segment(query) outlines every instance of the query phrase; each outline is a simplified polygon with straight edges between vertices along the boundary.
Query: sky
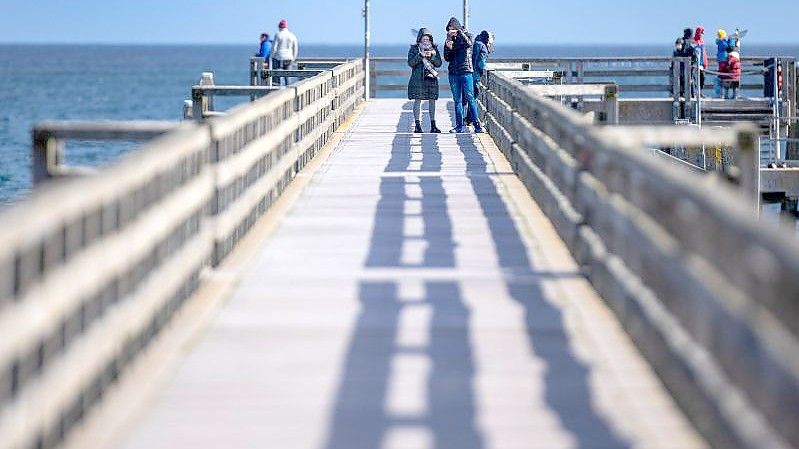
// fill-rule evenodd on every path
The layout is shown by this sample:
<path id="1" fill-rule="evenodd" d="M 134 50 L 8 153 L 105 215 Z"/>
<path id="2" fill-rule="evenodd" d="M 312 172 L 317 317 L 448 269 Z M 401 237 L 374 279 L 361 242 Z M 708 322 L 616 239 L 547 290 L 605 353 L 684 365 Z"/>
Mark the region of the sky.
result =
<path id="1" fill-rule="evenodd" d="M 274 32 L 281 17 L 285 18 L 301 42 L 312 44 L 355 44 L 363 42 L 362 0 L 259 0 L 0 0 L 0 43 L 103 43 L 148 44 L 243 44 L 255 42 L 261 31 Z M 470 0 L 471 8 L 470 30 L 488 29 L 494 32 L 498 41 L 510 44 L 573 45 L 659 44 L 672 43 L 684 27 L 703 25 L 711 37 L 720 26 L 732 31 L 737 27 L 750 30 L 746 40 L 757 44 L 799 43 L 799 0 L 722 0 L 713 1 L 593 0 L 549 1 L 527 0 Z M 425 26 L 442 35 L 445 23 L 450 16 L 462 17 L 462 0 L 371 0 L 372 42 L 376 44 L 404 44 L 411 40 L 410 29 Z"/>

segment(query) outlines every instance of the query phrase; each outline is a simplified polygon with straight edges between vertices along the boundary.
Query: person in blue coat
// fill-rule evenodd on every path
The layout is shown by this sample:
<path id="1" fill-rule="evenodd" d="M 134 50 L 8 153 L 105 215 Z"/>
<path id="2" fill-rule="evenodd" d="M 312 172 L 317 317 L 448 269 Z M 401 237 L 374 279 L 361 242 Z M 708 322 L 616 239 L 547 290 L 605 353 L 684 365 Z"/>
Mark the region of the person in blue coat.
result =
<path id="1" fill-rule="evenodd" d="M 477 99 L 479 95 L 479 84 L 482 77 L 485 72 L 488 54 L 493 51 L 493 35 L 484 29 L 475 39 L 472 51 L 473 78 L 474 98 Z M 464 100 L 464 108 L 466 111 L 465 123 L 467 126 L 472 124 L 474 121 L 467 103 Z"/>
<path id="2" fill-rule="evenodd" d="M 259 52 L 255 54 L 256 57 L 260 57 L 264 58 L 268 60 L 271 54 L 272 45 L 272 41 L 267 33 L 262 33 L 260 37 L 260 45 Z"/>
<path id="3" fill-rule="evenodd" d="M 726 72 L 726 68 L 728 59 L 728 51 L 732 46 L 732 42 L 724 29 L 719 29 L 717 32 L 717 40 L 716 38 L 717 51 L 718 73 Z M 714 89 L 715 93 L 718 98 L 722 98 L 722 77 L 718 75 L 714 83 Z"/>

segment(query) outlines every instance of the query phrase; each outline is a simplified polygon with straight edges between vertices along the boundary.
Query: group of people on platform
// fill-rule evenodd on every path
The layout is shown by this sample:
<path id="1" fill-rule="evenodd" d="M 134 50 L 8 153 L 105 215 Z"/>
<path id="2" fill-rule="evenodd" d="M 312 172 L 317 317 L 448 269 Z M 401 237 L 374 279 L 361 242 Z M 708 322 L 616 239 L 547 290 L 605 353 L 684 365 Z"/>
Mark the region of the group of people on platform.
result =
<path id="1" fill-rule="evenodd" d="M 439 96 L 439 73 L 437 69 L 441 67 L 444 61 L 448 61 L 448 78 L 453 97 L 455 114 L 455 126 L 448 132 L 453 133 L 470 133 L 469 126 L 473 126 L 475 134 L 483 132 L 476 104 L 476 97 L 479 92 L 479 82 L 484 72 L 488 55 L 493 51 L 493 35 L 487 31 L 482 31 L 476 38 L 453 16 L 446 24 L 443 56 L 436 44 L 432 32 L 427 28 L 420 28 L 415 43 L 410 46 L 406 62 L 412 69 L 407 91 L 409 100 L 413 100 L 413 111 L 415 123 L 414 133 L 422 133 L 421 102 L 427 99 L 431 133 L 441 133 L 436 124 L 435 103 Z"/>
<path id="2" fill-rule="evenodd" d="M 275 35 L 274 39 L 270 39 L 270 35 L 266 33 L 261 33 L 259 51 L 254 56 L 265 58 L 268 61 L 271 57 L 272 68 L 276 69 L 291 70 L 295 70 L 299 49 L 297 37 L 288 29 L 288 23 L 286 19 L 282 19 L 278 25 L 278 31 Z M 290 81 L 288 77 L 273 77 L 273 82 L 279 85 L 282 78 L 287 85 Z"/>
<path id="3" fill-rule="evenodd" d="M 699 86 L 698 93 L 703 97 L 701 91 L 705 83 L 705 73 L 716 74 L 715 87 L 715 93 L 718 98 L 733 99 L 738 98 L 738 91 L 740 87 L 741 76 L 740 41 L 745 32 L 736 30 L 732 36 L 728 36 L 726 31 L 722 29 L 717 30 L 716 39 L 718 71 L 708 70 L 708 64 L 707 49 L 704 38 L 704 28 L 699 26 L 694 29 L 684 28 L 683 36 L 675 41 L 674 57 L 691 57 L 691 68 L 699 67 Z M 680 85 L 680 96 L 685 95 L 685 86 Z M 684 68 L 683 62 L 680 68 Z"/>

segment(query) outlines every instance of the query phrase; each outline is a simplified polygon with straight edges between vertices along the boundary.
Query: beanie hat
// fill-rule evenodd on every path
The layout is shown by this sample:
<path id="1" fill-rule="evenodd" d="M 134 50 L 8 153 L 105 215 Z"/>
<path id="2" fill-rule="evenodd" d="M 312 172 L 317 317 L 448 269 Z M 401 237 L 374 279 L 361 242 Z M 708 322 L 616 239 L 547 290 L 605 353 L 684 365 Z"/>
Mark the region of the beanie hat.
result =
<path id="1" fill-rule="evenodd" d="M 287 28 L 287 21 L 286 19 L 282 19 L 279 23 L 278 27 L 281 29 Z"/>
<path id="2" fill-rule="evenodd" d="M 721 39 L 723 39 L 725 38 L 727 34 L 725 30 L 721 29 L 720 28 L 717 32 L 717 37 Z"/>

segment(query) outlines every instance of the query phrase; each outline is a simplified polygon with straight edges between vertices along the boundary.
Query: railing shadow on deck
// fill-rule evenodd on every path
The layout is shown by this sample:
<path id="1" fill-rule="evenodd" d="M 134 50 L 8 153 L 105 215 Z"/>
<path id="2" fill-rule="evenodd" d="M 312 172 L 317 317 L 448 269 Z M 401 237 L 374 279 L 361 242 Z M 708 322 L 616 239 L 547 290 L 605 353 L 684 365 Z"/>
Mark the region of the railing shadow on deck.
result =
<path id="1" fill-rule="evenodd" d="M 364 449 L 376 447 L 395 436 L 392 432 L 410 428 L 416 438 L 429 438 L 429 446 L 477 449 L 485 446 L 484 436 L 476 426 L 474 380 L 476 374 L 470 338 L 469 313 L 459 280 L 420 280 L 425 289 L 421 298 L 400 298 L 396 281 L 365 281 L 360 284 L 361 309 L 346 358 L 325 449 Z M 518 229 L 488 172 L 486 163 L 470 136 L 413 135 L 404 133 L 393 138 L 391 157 L 384 170 L 369 250 L 365 263 L 366 268 L 412 269 L 417 268 L 456 268 L 453 224 L 448 209 L 448 195 L 442 173 L 440 142 L 456 143 L 464 160 L 471 189 L 477 194 L 482 218 L 487 222 L 501 270 L 507 274 L 503 284 L 509 296 L 524 308 L 529 348 L 545 363 L 546 402 L 579 447 L 631 447 L 597 412 L 591 401 L 588 370 L 571 349 L 561 313 L 547 301 L 540 284 L 544 279 L 581 276 L 580 272 L 554 273 L 537 271 L 528 256 Z M 425 397 L 427 408 L 409 415 L 394 414 L 385 408 L 392 366 L 406 362 L 416 368 L 418 374 L 427 374 Z M 404 347 L 396 341 L 401 315 L 412 308 L 425 308 L 431 312 L 429 344 L 425 347 Z M 406 211 L 408 187 L 420 193 L 421 212 Z M 421 220 L 422 235 L 410 237 L 405 234 L 405 220 L 409 218 Z M 425 248 L 415 259 L 402 251 L 415 246 Z M 398 128 L 404 128 L 408 119 L 401 113 Z M 421 154 L 421 160 L 411 159 L 410 154 Z"/>

